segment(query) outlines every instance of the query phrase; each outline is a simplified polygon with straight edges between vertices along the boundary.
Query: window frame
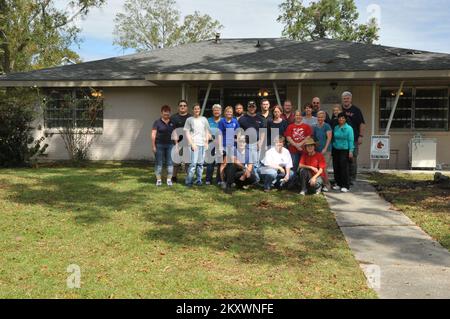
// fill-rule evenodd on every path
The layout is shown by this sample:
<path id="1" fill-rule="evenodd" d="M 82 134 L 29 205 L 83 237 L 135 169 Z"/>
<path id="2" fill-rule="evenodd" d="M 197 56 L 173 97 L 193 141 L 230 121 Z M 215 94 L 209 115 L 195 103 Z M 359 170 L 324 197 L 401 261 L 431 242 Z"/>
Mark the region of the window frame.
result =
<path id="1" fill-rule="evenodd" d="M 49 121 L 67 121 L 69 120 L 73 122 L 73 128 L 82 130 L 89 128 L 85 126 L 78 126 L 77 123 L 83 121 L 83 118 L 76 116 L 80 112 L 85 112 L 87 108 L 81 108 L 76 106 L 71 110 L 73 116 L 65 118 L 61 117 L 55 118 L 48 117 L 48 111 L 60 112 L 60 109 L 57 107 L 53 107 L 49 108 L 48 105 L 49 101 L 53 100 L 58 101 L 62 101 L 64 100 L 60 93 L 67 90 L 72 102 L 78 100 L 82 102 L 83 98 L 78 98 L 77 95 L 78 93 L 85 94 L 85 90 L 89 90 L 91 88 L 86 88 L 52 88 L 48 91 L 44 93 L 45 98 L 43 102 L 44 106 L 43 119 L 43 127 L 46 132 L 58 133 L 60 129 L 64 129 L 64 126 L 53 125 L 51 126 L 48 125 Z M 95 130 L 94 134 L 102 134 L 104 126 L 104 98 L 102 95 L 101 114 L 100 125 L 92 127 L 93 130 Z M 51 99 L 52 91 L 58 91 L 59 95 L 59 99 Z M 95 91 L 102 92 L 104 91 L 103 88 L 95 88 Z"/>
<path id="2" fill-rule="evenodd" d="M 424 131 L 437 132 L 450 132 L 450 85 L 448 86 L 407 86 L 403 88 L 404 90 L 408 89 L 412 89 L 411 108 L 410 128 L 396 128 L 391 126 L 391 131 L 404 132 Z M 435 90 L 439 90 L 439 89 L 447 91 L 447 105 L 446 109 L 447 115 L 445 120 L 445 128 L 416 128 L 415 124 L 416 122 L 416 101 L 417 91 L 422 89 Z M 398 91 L 398 87 L 387 86 L 385 87 L 381 86 L 380 89 L 378 99 L 379 105 L 378 120 L 379 130 L 383 130 L 386 128 L 382 126 L 382 119 L 381 114 L 382 110 L 381 105 L 381 95 L 382 91 L 387 90 L 391 90 Z M 395 121 L 395 115 L 394 118 Z"/>

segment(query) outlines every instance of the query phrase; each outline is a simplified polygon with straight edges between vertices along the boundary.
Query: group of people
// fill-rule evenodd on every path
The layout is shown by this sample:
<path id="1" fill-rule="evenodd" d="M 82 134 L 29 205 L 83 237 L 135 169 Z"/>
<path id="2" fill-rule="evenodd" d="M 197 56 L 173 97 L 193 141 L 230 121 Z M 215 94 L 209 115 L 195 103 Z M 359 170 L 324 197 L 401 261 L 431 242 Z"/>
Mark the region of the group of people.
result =
<path id="1" fill-rule="evenodd" d="M 162 170 L 164 161 L 167 166 L 167 185 L 171 187 L 176 180 L 182 163 L 186 164 L 185 186 L 191 187 L 195 184 L 201 187 L 204 168 L 206 166 L 205 185 L 216 183 L 227 192 L 232 192 L 233 187 L 246 188 L 260 184 L 266 192 L 274 188 L 299 187 L 301 196 L 309 193 L 318 194 L 332 190 L 348 192 L 356 179 L 358 150 L 363 138 L 365 130 L 364 118 L 360 109 L 352 103 L 352 94 L 345 91 L 342 95 L 342 104 L 336 104 L 331 115 L 321 109 L 320 98 L 316 97 L 301 110 L 293 111 L 292 101 L 286 100 L 282 106 L 276 104 L 272 109 L 269 100 L 265 99 L 261 101 L 259 113 L 255 101 L 248 101 L 246 113 L 242 104 L 237 104 L 234 108 L 228 105 L 223 111 L 221 105 L 215 104 L 212 108 L 212 116 L 208 118 L 203 117 L 200 104 L 195 104 L 189 114 L 188 103 L 182 99 L 178 105 L 178 112 L 172 116 L 170 106 L 164 105 L 161 109 L 161 118 L 155 121 L 152 130 L 152 144 L 156 159 L 155 172 L 158 186 L 162 186 Z M 332 164 L 334 175 L 334 183 L 332 186 L 326 170 Z"/>

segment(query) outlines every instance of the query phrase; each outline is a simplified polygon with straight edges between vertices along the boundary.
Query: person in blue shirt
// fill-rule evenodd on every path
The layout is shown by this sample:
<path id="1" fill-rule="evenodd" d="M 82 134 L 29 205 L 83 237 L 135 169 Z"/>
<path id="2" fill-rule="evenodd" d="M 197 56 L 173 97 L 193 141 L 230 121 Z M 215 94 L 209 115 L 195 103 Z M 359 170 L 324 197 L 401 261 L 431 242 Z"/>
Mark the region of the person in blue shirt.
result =
<path id="1" fill-rule="evenodd" d="M 213 116 L 208 118 L 208 124 L 209 122 L 213 142 L 210 148 L 210 153 L 208 153 L 206 157 L 207 161 L 206 168 L 206 182 L 205 180 L 206 185 L 211 185 L 215 168 L 217 167 L 216 179 L 217 183 L 221 183 L 220 170 L 220 165 L 218 165 L 222 156 L 218 151 L 216 153 L 218 138 L 218 134 L 217 134 L 219 127 L 219 123 L 221 119 L 222 112 L 222 108 L 220 104 L 213 104 L 212 110 Z"/>
<path id="2" fill-rule="evenodd" d="M 353 152 L 355 147 L 354 142 L 354 137 L 353 128 L 346 123 L 346 115 L 342 112 L 337 116 L 338 120 L 338 125 L 334 128 L 333 135 L 332 149 L 333 165 L 334 174 L 336 185 L 332 188 L 335 190 L 341 190 L 341 192 L 346 193 L 350 190 L 350 178 L 349 165 L 353 158 Z"/>
<path id="3" fill-rule="evenodd" d="M 231 160 L 234 153 L 235 145 L 235 136 L 237 131 L 240 127 L 239 122 L 233 117 L 234 111 L 232 106 L 227 106 L 224 111 L 224 117 L 219 121 L 218 126 L 218 144 L 222 149 L 223 160 L 220 166 L 220 176 L 222 181 L 221 185 L 224 187 L 227 185 L 223 182 L 224 180 L 224 170 L 227 164 L 227 160 Z"/>
<path id="4" fill-rule="evenodd" d="M 321 153 L 324 157 L 328 168 L 331 161 L 331 153 L 332 133 L 332 129 L 330 125 L 326 121 L 326 111 L 319 111 L 317 114 L 317 119 L 318 123 L 313 126 L 313 136 L 315 141 L 317 141 L 316 148 L 316 152 Z M 325 168 L 324 181 L 324 185 L 322 191 L 326 192 L 330 189 L 330 185 L 326 170 Z"/>

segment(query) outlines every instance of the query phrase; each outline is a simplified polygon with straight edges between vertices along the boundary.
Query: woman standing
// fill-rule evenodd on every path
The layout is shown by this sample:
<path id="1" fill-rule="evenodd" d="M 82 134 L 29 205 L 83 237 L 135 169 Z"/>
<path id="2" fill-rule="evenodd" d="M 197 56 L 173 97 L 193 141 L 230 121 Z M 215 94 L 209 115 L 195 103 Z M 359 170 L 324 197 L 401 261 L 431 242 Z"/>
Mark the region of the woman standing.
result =
<path id="1" fill-rule="evenodd" d="M 186 177 L 185 184 L 190 188 L 193 184 L 194 173 L 196 173 L 196 185 L 201 187 L 202 183 L 203 165 L 204 165 L 205 153 L 208 148 L 208 142 L 210 138 L 210 129 L 208 121 L 205 117 L 201 116 L 201 109 L 200 104 L 195 104 L 193 107 L 193 116 L 187 119 L 184 127 L 184 131 L 191 151 L 190 154 L 190 162 L 188 172 Z"/>
<path id="2" fill-rule="evenodd" d="M 281 107 L 282 106 L 276 105 L 273 110 L 273 118 L 268 121 L 268 125 L 267 129 L 268 129 L 267 135 L 268 147 L 269 149 L 276 144 L 276 143 L 275 139 L 279 136 L 284 136 L 284 132 L 286 131 L 288 124 L 288 122 L 282 118 L 283 112 L 283 111 Z"/>
<path id="3" fill-rule="evenodd" d="M 212 157 L 207 165 L 206 172 L 206 185 L 210 185 L 212 183 L 214 171 L 217 165 L 218 166 L 216 180 L 219 184 L 221 181 L 218 162 L 219 156 L 221 160 L 222 154 L 217 154 L 219 153 L 218 140 L 218 128 L 220 120 L 221 120 L 222 108 L 220 104 L 213 104 L 212 109 L 213 116 L 207 119 L 211 130 L 211 137 L 214 143 L 214 147 L 211 151 L 211 157 Z"/>
<path id="4" fill-rule="evenodd" d="M 167 185 L 172 186 L 173 165 L 171 152 L 174 144 L 174 140 L 172 136 L 175 126 L 170 119 L 171 108 L 167 105 L 161 106 L 161 118 L 154 122 L 152 130 L 152 145 L 156 160 L 155 167 L 155 173 L 157 181 L 155 186 L 162 186 L 162 181 L 161 176 L 164 160 L 167 166 Z"/>
<path id="5" fill-rule="evenodd" d="M 349 163 L 353 158 L 354 142 L 354 137 L 353 128 L 346 123 L 346 117 L 345 113 L 341 113 L 337 116 L 338 124 L 333 131 L 333 142 L 332 147 L 333 167 L 336 184 L 333 188 L 335 190 L 340 190 L 344 193 L 348 192 L 350 188 Z"/>
<path id="6" fill-rule="evenodd" d="M 330 125 L 325 122 L 326 118 L 326 112 L 322 111 L 317 112 L 317 117 L 318 123 L 313 127 L 314 135 L 314 140 L 317 141 L 316 147 L 316 151 L 320 153 L 324 156 L 327 167 L 330 165 L 331 155 L 332 130 Z M 330 189 L 330 185 L 326 171 L 325 167 L 324 178 L 324 185 L 322 191 L 326 192 Z"/>
<path id="7" fill-rule="evenodd" d="M 235 138 L 236 130 L 240 127 L 239 123 L 236 118 L 233 117 L 234 111 L 232 106 L 227 106 L 224 111 L 224 116 L 219 122 L 218 129 L 220 132 L 218 136 L 219 145 L 223 148 L 222 155 L 223 153 L 223 160 L 220 166 L 220 176 L 222 183 L 222 187 L 226 186 L 225 180 L 224 173 L 225 168 L 229 159 L 231 160 L 234 154 L 235 144 Z"/>

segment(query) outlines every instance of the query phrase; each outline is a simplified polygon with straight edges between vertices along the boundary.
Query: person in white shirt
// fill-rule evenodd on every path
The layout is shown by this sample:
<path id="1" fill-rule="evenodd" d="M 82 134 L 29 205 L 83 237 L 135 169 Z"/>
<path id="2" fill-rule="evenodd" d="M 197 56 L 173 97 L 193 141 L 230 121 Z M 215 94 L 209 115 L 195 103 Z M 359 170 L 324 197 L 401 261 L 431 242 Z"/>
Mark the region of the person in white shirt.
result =
<path id="1" fill-rule="evenodd" d="M 292 176 L 293 178 L 294 172 L 291 170 L 293 166 L 292 159 L 290 152 L 284 147 L 285 139 L 283 136 L 279 136 L 275 141 L 276 145 L 266 152 L 265 157 L 262 162 L 263 166 L 259 167 L 259 173 L 261 178 L 264 182 L 264 191 L 268 192 L 272 189 L 270 188 L 278 186 L 281 187 L 287 183 Z"/>
<path id="2" fill-rule="evenodd" d="M 207 119 L 201 115 L 201 108 L 199 104 L 195 104 L 193 108 L 193 116 L 187 119 L 184 128 L 185 135 L 190 147 L 190 163 L 185 183 L 188 187 L 193 185 L 194 172 L 197 176 L 196 186 L 202 186 L 202 177 L 205 153 L 208 148 L 208 142 L 211 136 L 211 130 Z"/>

